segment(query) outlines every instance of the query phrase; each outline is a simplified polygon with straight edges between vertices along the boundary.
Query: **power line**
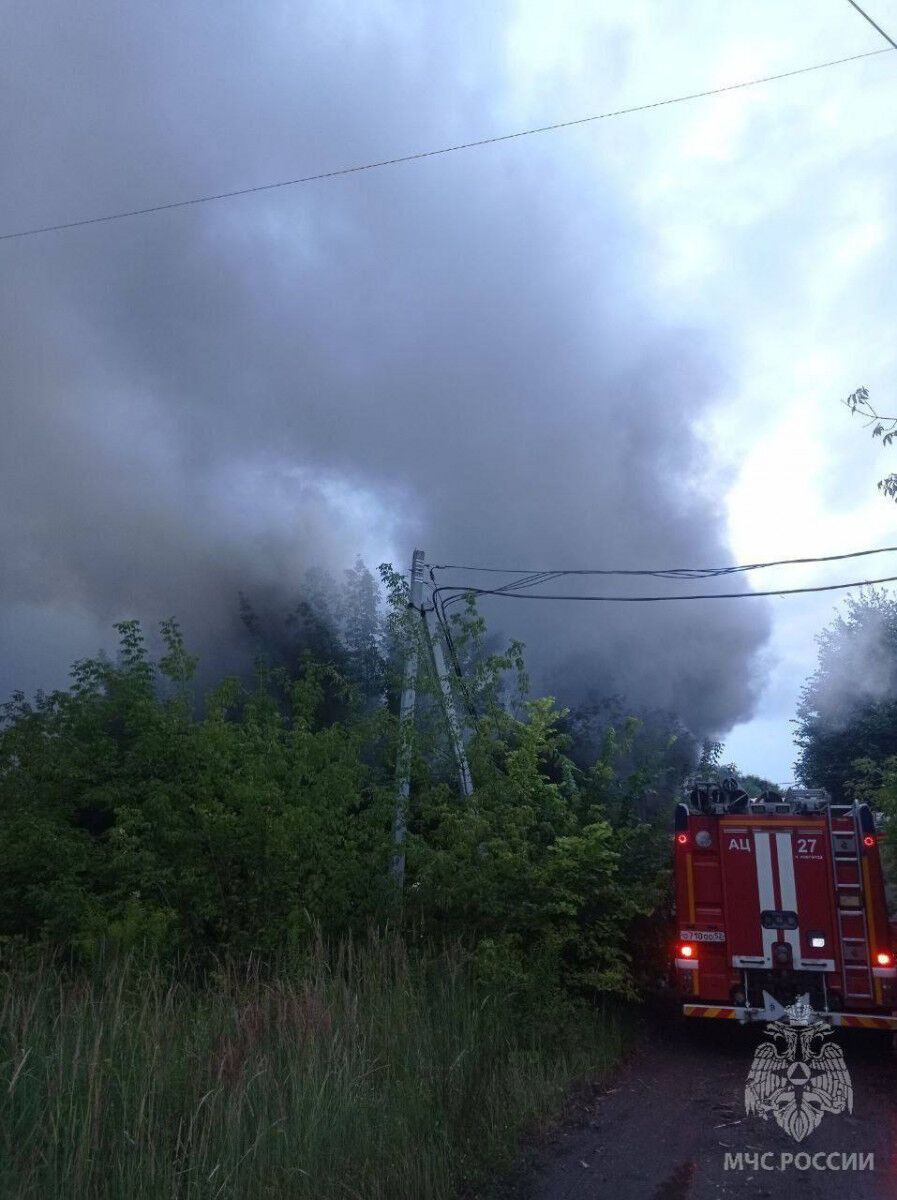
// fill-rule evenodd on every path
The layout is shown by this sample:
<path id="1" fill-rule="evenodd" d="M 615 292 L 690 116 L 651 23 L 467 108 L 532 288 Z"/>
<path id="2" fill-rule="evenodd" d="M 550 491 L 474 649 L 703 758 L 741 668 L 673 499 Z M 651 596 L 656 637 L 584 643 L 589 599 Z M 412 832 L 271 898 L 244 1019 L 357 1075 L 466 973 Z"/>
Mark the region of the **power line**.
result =
<path id="1" fill-rule="evenodd" d="M 639 576 L 663 578 L 705 578 L 787 565 L 803 565 L 845 560 L 887 553 L 897 552 L 897 545 L 838 554 L 788 559 L 720 567 L 640 569 L 618 569 L 600 568 L 578 569 L 535 569 L 485 567 L 457 564 L 434 564 L 430 572 L 441 570 L 461 570 L 477 572 L 522 575 L 527 578 L 516 582 L 525 586 L 540 581 L 539 577 L 554 578 L 565 576 Z M 502 592 L 514 586 L 510 584 L 496 591 Z"/>
<path id="2" fill-rule="evenodd" d="M 897 49 L 897 43 L 853 0 L 848 0 L 852 7 L 862 15 L 870 25 L 872 25 L 885 40 L 889 42 L 892 48 Z"/>
<path id="3" fill-rule="evenodd" d="M 459 657 L 457 653 L 449 624 L 445 617 L 444 613 L 438 604 L 434 604 L 433 609 L 443 634 L 455 672 L 459 679 L 463 678 L 463 673 Z M 438 588 L 432 568 L 429 572 L 432 588 L 434 593 Z"/>
<path id="4" fill-rule="evenodd" d="M 711 599 L 729 599 L 825 592 L 869 586 L 884 583 L 897 582 L 897 576 L 836 584 L 754 591 L 718 593 L 695 593 L 654 596 L 622 596 L 567 594 L 550 594 L 469 587 L 455 585 L 438 587 L 433 594 L 434 602 L 438 593 L 450 591 L 462 597 L 470 595 L 557 601 L 583 601 L 617 603 L 645 603 Z"/>
<path id="5" fill-rule="evenodd" d="M 525 592 L 525 589 L 542 585 L 564 577 L 609 576 L 636 577 L 679 580 L 696 580 L 723 577 L 777 566 L 814 564 L 826 562 L 841 561 L 897 551 L 895 546 L 821 556 L 805 557 L 719 567 L 644 569 L 613 569 L 603 568 L 526 571 L 520 569 L 466 566 L 458 564 L 432 565 L 429 570 L 433 588 L 432 602 L 442 624 L 447 628 L 449 624 L 446 609 L 462 602 L 470 593 L 501 596 L 524 593 L 524 598 L 549 597 L 544 593 Z M 516 574 L 522 576 L 494 589 L 477 589 L 456 584 L 437 586 L 435 574 L 437 570 L 465 570 L 483 573 Z M 721 594 L 712 598 L 721 598 L 725 595 L 780 595 L 796 589 L 785 589 L 781 591 Z M 638 600 L 656 600 L 698 598 L 690 594 L 682 597 L 646 597 Z M 598 600 L 626 599 L 613 597 L 594 597 Z M 452 594 L 443 600 L 439 593 L 448 591 Z M 570 596 L 553 598 L 587 598 Z"/>
<path id="6" fill-rule="evenodd" d="M 283 188 L 296 186 L 444 155 L 565 129 L 743 89 L 800 75 L 890 52 L 891 50 L 879 49 L 715 88 L 583 117 L 429 150 L 308 175 L 292 179 L 226 191 L 93 217 L 26 229 L 0 234 L 0 240 L 11 240 L 115 221 Z"/>

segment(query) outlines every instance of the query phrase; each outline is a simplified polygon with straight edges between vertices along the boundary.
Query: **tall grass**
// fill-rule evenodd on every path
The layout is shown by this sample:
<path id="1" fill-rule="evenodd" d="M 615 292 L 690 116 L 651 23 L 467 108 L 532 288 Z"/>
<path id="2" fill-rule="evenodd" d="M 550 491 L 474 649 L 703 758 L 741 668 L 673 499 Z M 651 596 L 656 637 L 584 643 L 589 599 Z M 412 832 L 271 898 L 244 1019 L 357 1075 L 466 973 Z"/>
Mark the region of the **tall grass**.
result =
<path id="1" fill-rule="evenodd" d="M 46 1200 L 205 1200 L 209 1198 L 432 1200 L 456 1196 L 489 1169 L 508 1163 L 526 1126 L 557 1107 L 572 1081 L 608 1070 L 620 1053 L 620 1030 L 612 1013 L 599 1012 L 551 1032 L 521 1019 L 508 998 L 476 987 L 470 963 L 461 949 L 410 952 L 399 937 L 373 937 L 365 946 L 317 944 L 302 957 L 271 963 L 222 964 L 200 981 L 187 971 L 118 960 L 88 973 L 71 971 L 52 959 L 9 965 L 0 973 L 0 1196 Z"/>

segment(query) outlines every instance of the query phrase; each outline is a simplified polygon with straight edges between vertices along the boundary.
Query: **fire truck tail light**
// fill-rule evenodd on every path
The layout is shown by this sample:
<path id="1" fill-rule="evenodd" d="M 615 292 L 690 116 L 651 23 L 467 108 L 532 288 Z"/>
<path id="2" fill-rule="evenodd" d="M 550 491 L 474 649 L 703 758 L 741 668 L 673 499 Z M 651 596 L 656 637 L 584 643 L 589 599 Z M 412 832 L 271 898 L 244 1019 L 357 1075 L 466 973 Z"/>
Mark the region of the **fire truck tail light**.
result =
<path id="1" fill-rule="evenodd" d="M 875 846 L 876 842 L 874 835 L 867 834 L 863 838 L 863 843 L 864 847 L 870 848 Z"/>
<path id="2" fill-rule="evenodd" d="M 890 967 L 893 965 L 894 959 L 892 954 L 887 952 L 878 952 L 876 955 L 876 962 L 879 967 Z"/>
<path id="3" fill-rule="evenodd" d="M 696 948 L 693 944 L 683 943 L 679 945 L 677 953 L 678 957 L 688 959 L 696 957 Z"/>
<path id="4" fill-rule="evenodd" d="M 676 840 L 679 845 L 686 845 L 689 840 L 689 836 L 687 832 L 681 832 L 676 835 Z"/>

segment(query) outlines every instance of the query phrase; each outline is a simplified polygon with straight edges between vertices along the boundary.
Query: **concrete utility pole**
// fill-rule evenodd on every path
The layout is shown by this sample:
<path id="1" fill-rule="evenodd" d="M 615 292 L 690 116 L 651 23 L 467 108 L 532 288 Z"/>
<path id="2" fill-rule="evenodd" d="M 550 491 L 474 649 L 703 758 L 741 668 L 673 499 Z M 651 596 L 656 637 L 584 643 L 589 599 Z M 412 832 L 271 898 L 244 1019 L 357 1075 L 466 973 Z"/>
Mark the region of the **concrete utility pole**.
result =
<path id="1" fill-rule="evenodd" d="M 399 741 L 396 772 L 396 800 L 393 830 L 393 855 L 391 869 L 393 879 L 400 892 L 404 883 L 406 824 L 410 784 L 412 745 L 422 617 L 424 550 L 415 549 L 412 560 L 409 605 L 412 615 L 410 623 L 411 637 L 405 664 L 399 716 Z"/>
<path id="2" fill-rule="evenodd" d="M 473 785 L 463 741 L 461 726 L 458 722 L 449 674 L 446 668 L 439 629 L 434 626 L 435 614 L 431 607 L 424 612 L 424 621 L 436 673 L 439 681 L 442 706 L 456 762 L 462 795 L 469 796 L 473 793 Z"/>

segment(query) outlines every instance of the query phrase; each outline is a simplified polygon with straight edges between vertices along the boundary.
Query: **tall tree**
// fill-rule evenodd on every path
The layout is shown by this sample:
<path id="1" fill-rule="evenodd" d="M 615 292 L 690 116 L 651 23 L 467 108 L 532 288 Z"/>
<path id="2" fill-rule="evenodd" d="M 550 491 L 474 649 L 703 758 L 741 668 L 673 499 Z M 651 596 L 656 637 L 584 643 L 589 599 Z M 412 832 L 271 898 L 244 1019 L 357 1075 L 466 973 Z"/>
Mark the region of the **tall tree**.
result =
<path id="1" fill-rule="evenodd" d="M 347 658 L 346 675 L 358 689 L 363 699 L 369 703 L 382 700 L 385 686 L 383 638 L 384 634 L 378 584 L 359 556 L 353 568 L 345 571 L 341 599 L 341 620 L 343 641 Z"/>
<path id="2" fill-rule="evenodd" d="M 796 766 L 798 778 L 809 786 L 826 787 L 837 801 L 852 797 L 860 759 L 876 765 L 897 754 L 897 599 L 883 589 L 866 589 L 845 601 L 843 609 L 818 638 L 818 666 L 803 687 L 797 713 L 796 741 L 801 751 Z"/>

